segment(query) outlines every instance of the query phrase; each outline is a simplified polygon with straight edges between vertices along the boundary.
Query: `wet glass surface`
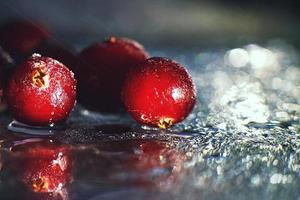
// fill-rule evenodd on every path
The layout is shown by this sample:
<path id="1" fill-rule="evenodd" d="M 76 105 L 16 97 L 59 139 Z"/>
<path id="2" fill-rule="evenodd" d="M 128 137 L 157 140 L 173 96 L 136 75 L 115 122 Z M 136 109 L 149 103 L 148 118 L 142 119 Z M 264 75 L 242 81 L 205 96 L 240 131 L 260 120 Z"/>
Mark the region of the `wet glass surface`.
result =
<path id="1" fill-rule="evenodd" d="M 300 148 L 300 125 L 299 121 L 300 111 L 300 83 L 299 52 L 290 45 L 280 40 L 269 41 L 264 47 L 254 44 L 250 44 L 232 49 L 226 48 L 205 51 L 194 49 L 177 50 L 163 49 L 150 49 L 151 55 L 170 57 L 186 65 L 191 73 L 196 83 L 198 92 L 198 103 L 192 114 L 186 120 L 167 131 L 142 128 L 125 114 L 114 115 L 93 113 L 77 106 L 64 128 L 60 128 L 48 136 L 26 135 L 7 130 L 6 126 L 13 120 L 7 112 L 1 113 L 0 118 L 0 199 L 156 199 L 297 199 L 299 195 Z"/>

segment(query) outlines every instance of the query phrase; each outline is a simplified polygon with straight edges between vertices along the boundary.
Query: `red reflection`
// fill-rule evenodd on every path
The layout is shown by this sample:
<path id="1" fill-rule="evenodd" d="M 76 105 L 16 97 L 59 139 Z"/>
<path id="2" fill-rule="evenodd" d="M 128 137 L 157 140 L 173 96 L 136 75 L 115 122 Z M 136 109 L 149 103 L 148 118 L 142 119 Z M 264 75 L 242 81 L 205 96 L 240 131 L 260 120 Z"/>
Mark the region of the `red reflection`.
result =
<path id="1" fill-rule="evenodd" d="M 50 141 L 39 141 L 37 142 L 29 142 L 22 144 L 17 145 L 12 148 L 12 151 L 16 156 L 13 163 L 13 168 L 16 170 L 17 174 L 23 183 L 32 191 L 38 193 L 51 193 L 55 196 L 59 195 L 65 200 L 67 194 L 64 186 L 72 180 L 71 171 L 72 162 L 70 155 L 70 150 L 67 146 L 56 144 Z"/>
<path id="2" fill-rule="evenodd" d="M 134 183 L 141 186 L 156 186 L 162 189 L 168 189 L 172 187 L 179 180 L 180 176 L 184 170 L 184 163 L 187 159 L 186 155 L 182 152 L 166 143 L 157 141 L 146 141 L 143 143 L 139 144 L 135 150 L 135 154 L 130 157 L 129 161 L 125 167 L 139 174 L 137 179 L 132 180 Z"/>
<path id="3" fill-rule="evenodd" d="M 122 186 L 127 187 L 140 187 L 150 189 L 157 189 L 165 191 L 165 190 L 172 189 L 181 181 L 186 171 L 184 166 L 188 159 L 185 153 L 177 148 L 172 144 L 166 141 L 150 140 L 122 140 L 120 141 L 100 142 L 96 145 L 84 145 L 79 147 L 73 151 L 74 155 L 74 173 L 77 180 L 89 184 L 100 183 L 106 185 Z"/>

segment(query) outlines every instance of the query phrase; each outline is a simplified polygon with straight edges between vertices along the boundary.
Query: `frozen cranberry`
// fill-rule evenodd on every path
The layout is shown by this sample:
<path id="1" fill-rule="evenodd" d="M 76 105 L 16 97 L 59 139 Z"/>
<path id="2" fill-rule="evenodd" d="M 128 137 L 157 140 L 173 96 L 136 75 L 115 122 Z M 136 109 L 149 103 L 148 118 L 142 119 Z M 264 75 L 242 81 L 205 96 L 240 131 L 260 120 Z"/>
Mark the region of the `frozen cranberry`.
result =
<path id="1" fill-rule="evenodd" d="M 173 61 L 165 58 L 155 57 L 146 60 L 128 74 L 127 78 L 124 83 L 122 94 L 124 103 L 129 113 L 136 120 L 140 123 L 145 125 L 162 128 L 167 128 L 176 123 L 181 121 L 186 118 L 193 108 L 196 100 L 196 94 L 195 87 L 190 76 L 184 67 Z"/>
<path id="2" fill-rule="evenodd" d="M 12 148 L 13 158 L 11 162 L 12 166 L 11 167 L 17 174 L 21 180 L 28 188 L 34 192 L 39 193 L 59 193 L 63 192 L 64 186 L 72 181 L 72 176 L 71 172 L 72 162 L 70 149 L 68 146 L 59 144 L 49 141 L 36 141 L 34 142 L 25 142 L 23 145 L 22 143 Z"/>
<path id="3" fill-rule="evenodd" d="M 35 48 L 45 39 L 49 37 L 49 33 L 46 28 L 39 24 L 27 21 L 15 21 L 2 25 L 0 28 L 0 43 L 3 47 L 6 50 L 10 53 L 17 54 L 29 53 Z"/>
<path id="4" fill-rule="evenodd" d="M 85 49 L 81 53 L 79 57 L 82 62 L 77 71 L 79 91 L 79 102 L 86 106 L 87 108 L 98 111 L 109 112 L 119 111 L 122 106 L 122 104 L 120 96 L 122 85 L 128 70 L 147 58 L 148 54 L 140 44 L 135 41 L 123 38 L 110 37 L 109 39 L 103 42 L 96 43 Z"/>
<path id="5" fill-rule="evenodd" d="M 16 120 L 31 125 L 47 125 L 53 123 L 58 123 L 64 121 L 67 117 L 75 104 L 76 92 L 76 81 L 72 72 L 61 63 L 49 57 L 43 57 L 38 54 L 33 54 L 29 59 L 19 66 L 13 74 L 8 86 L 7 94 L 9 106 Z"/>

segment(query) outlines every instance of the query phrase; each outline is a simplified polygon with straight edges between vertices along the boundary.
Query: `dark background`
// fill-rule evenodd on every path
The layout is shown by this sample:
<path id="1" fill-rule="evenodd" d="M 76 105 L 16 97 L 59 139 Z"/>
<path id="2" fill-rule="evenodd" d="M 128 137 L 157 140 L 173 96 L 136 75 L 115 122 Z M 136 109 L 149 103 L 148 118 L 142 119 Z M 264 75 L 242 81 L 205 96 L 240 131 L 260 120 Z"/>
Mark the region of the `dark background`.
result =
<path id="1" fill-rule="evenodd" d="M 62 40 L 72 44 L 84 45 L 96 40 L 100 40 L 104 37 L 110 35 L 124 36 L 133 38 L 139 40 L 147 46 L 152 45 L 186 48 L 202 45 L 207 47 L 217 45 L 234 45 L 237 43 L 247 43 L 252 42 L 263 43 L 270 39 L 275 39 L 279 38 L 299 47 L 300 42 L 299 13 L 298 15 L 299 3 L 296 1 L 288 1 L 252 0 L 248 1 L 232 0 L 208 0 L 204 1 L 190 0 L 105 0 L 90 0 L 80 1 L 62 0 L 58 1 L 26 0 L 2 0 L 0 3 L 0 23 L 1 23 L 17 18 L 23 18 L 29 20 L 42 22 L 48 26 L 58 40 Z"/>

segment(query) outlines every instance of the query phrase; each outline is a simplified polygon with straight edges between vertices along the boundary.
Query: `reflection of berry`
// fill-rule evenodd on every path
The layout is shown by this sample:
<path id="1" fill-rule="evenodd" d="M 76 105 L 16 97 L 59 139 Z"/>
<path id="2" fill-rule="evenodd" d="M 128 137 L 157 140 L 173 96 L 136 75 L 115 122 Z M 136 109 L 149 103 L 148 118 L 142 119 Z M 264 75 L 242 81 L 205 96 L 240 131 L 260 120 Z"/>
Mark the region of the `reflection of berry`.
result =
<path id="1" fill-rule="evenodd" d="M 110 37 L 109 39 L 101 43 L 96 43 L 83 50 L 80 55 L 81 64 L 76 73 L 78 75 L 79 97 L 79 102 L 83 104 L 88 108 L 98 111 L 110 112 L 119 110 L 122 106 L 120 95 L 121 88 L 126 74 L 130 68 L 134 68 L 137 64 L 146 59 L 148 55 L 140 44 L 132 40 L 122 38 Z"/>
<path id="2" fill-rule="evenodd" d="M 37 142 L 32 142 L 19 145 L 14 147 L 12 150 L 16 156 L 14 161 L 14 165 L 13 167 L 17 172 L 21 179 L 32 191 L 40 193 L 59 193 L 66 184 L 71 181 L 71 161 L 70 152 L 68 148 L 64 146 L 55 144 L 51 142 L 47 141 L 39 141 Z"/>
<path id="3" fill-rule="evenodd" d="M 126 80 L 125 80 L 122 94 L 125 107 L 132 117 L 140 123 L 145 125 L 163 128 L 167 128 L 176 123 L 181 121 L 186 118 L 193 108 L 196 100 L 196 94 L 195 87 L 190 76 L 186 70 L 186 69 L 174 61 L 157 57 L 148 59 L 142 63 L 135 69 L 130 72 Z"/>
<path id="4" fill-rule="evenodd" d="M 106 142 L 100 142 L 97 146 L 93 145 L 84 145 L 84 148 L 78 148 L 73 152 L 74 158 L 74 168 L 81 177 L 85 177 L 89 180 L 94 179 L 98 181 L 100 177 L 103 183 L 128 186 L 156 188 L 157 187 L 162 190 L 172 188 L 185 172 L 184 165 L 188 158 L 184 152 L 174 147 L 173 143 L 152 139 L 133 139 L 131 140 L 122 140 Z"/>
<path id="5" fill-rule="evenodd" d="M 16 69 L 12 76 L 7 90 L 8 104 L 16 119 L 21 122 L 32 125 L 47 125 L 51 123 L 57 123 L 65 120 L 75 104 L 76 92 L 76 81 L 72 72 L 61 63 L 49 57 L 43 57 L 39 54 L 35 54 Z"/>
<path id="6" fill-rule="evenodd" d="M 49 35 L 49 34 L 45 27 L 39 24 L 35 24 L 30 22 L 24 21 L 17 21 L 5 24 L 0 27 L 0 43 L 4 49 L 11 53 L 16 54 L 21 53 L 29 53 L 35 48 L 45 39 L 50 36 Z"/>
<path id="7" fill-rule="evenodd" d="M 187 158 L 182 152 L 164 142 L 156 141 L 145 141 L 139 145 L 136 151 L 137 153 L 131 156 L 128 161 L 127 165 L 125 167 L 140 174 L 138 179 L 133 180 L 134 183 L 144 187 L 147 186 L 158 186 L 162 189 L 169 189 L 180 177 L 180 175 L 183 171 L 183 165 Z"/>

